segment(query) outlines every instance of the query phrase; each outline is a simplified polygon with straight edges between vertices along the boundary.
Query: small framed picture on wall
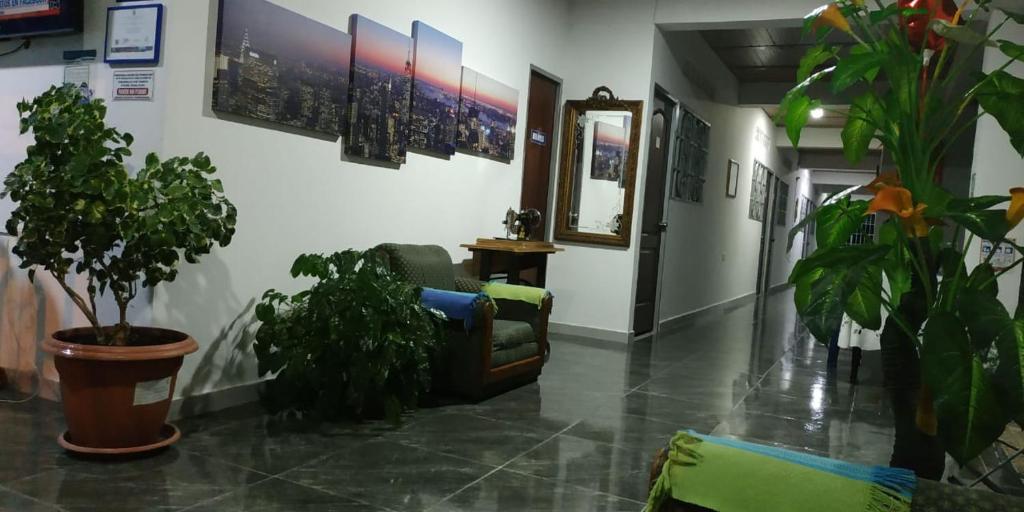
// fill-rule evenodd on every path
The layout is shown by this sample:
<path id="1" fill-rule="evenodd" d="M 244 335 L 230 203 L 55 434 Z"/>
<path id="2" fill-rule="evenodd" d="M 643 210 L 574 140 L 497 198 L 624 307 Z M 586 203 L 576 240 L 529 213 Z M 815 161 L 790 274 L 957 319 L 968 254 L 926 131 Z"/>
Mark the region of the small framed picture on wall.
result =
<path id="1" fill-rule="evenodd" d="M 727 166 L 727 172 L 726 195 L 729 198 L 737 198 L 739 175 L 739 162 L 729 158 Z"/>

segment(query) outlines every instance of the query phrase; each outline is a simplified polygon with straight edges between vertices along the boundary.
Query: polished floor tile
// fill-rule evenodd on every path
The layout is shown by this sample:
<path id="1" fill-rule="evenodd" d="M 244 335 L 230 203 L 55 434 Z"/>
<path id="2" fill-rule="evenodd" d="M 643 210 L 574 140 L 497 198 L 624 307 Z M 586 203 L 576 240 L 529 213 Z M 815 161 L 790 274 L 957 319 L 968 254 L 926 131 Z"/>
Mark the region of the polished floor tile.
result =
<path id="1" fill-rule="evenodd" d="M 487 511 L 547 512 L 577 511 L 600 512 L 635 512 L 643 508 L 643 503 L 592 491 L 556 480 L 544 479 L 504 470 L 500 470 L 488 476 L 476 484 L 458 493 L 431 510 L 475 512 Z"/>
<path id="2" fill-rule="evenodd" d="M 494 467 L 397 442 L 379 439 L 345 450 L 284 473 L 280 477 L 289 481 L 394 510 L 411 511 L 426 510 L 492 471 Z"/>
<path id="3" fill-rule="evenodd" d="M 645 501 L 650 459 L 678 429 L 689 429 L 868 464 L 887 464 L 892 439 L 891 416 L 881 384 L 878 354 L 866 353 L 857 384 L 850 383 L 851 356 L 842 351 L 835 371 L 826 370 L 827 350 L 809 338 L 796 321 L 790 293 L 778 293 L 762 305 L 749 304 L 627 346 L 553 336 L 551 358 L 538 381 L 478 403 L 448 405 L 418 410 L 397 426 L 381 422 L 328 424 L 267 416 L 257 403 L 179 421 L 184 437 L 176 447 L 148 457 L 106 464 L 70 457 L 54 443 L 64 426 L 59 405 L 39 400 L 18 404 L 0 403 L 0 512 L 155 511 L 243 512 L 312 511 L 640 511 Z M 7 389 L 0 399 L 14 398 Z"/>
<path id="4" fill-rule="evenodd" d="M 185 509 L 189 512 L 380 512 L 386 510 L 378 507 L 276 478 L 270 478 L 254 485 L 243 488 L 226 495 Z"/>

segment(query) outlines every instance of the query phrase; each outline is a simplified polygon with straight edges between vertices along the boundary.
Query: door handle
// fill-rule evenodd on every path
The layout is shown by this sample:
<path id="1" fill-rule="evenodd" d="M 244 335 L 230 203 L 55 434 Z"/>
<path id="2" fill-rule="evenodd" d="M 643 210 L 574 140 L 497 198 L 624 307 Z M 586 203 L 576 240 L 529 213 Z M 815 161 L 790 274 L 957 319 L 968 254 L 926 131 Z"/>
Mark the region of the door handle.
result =
<path id="1" fill-rule="evenodd" d="M 659 222 L 657 226 L 658 230 L 658 231 L 663 233 L 667 231 L 668 226 L 668 222 Z"/>

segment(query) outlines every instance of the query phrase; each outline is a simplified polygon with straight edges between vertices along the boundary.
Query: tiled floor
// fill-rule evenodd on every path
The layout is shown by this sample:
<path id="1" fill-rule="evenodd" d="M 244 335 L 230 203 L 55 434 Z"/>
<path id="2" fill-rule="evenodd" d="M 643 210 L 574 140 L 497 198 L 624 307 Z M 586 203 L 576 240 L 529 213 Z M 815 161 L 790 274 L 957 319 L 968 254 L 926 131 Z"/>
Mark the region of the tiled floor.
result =
<path id="1" fill-rule="evenodd" d="M 539 382 L 477 404 L 418 410 L 399 429 L 380 424 L 320 425 L 268 420 L 253 406 L 179 423 L 187 435 L 177 446 L 147 459 L 103 465 L 68 457 L 53 442 L 63 425 L 58 406 L 37 400 L 21 405 L 0 404 L 0 511 L 378 511 L 382 510 L 637 511 L 642 508 L 650 456 L 678 429 L 685 428 L 784 446 L 857 462 L 886 464 L 891 440 L 888 412 L 879 383 L 877 362 L 867 357 L 859 386 L 848 385 L 849 358 L 844 354 L 836 381 L 825 378 L 826 350 L 798 333 L 789 292 L 772 296 L 759 316 L 753 303 L 658 338 L 623 347 L 554 339 L 551 359 Z"/>

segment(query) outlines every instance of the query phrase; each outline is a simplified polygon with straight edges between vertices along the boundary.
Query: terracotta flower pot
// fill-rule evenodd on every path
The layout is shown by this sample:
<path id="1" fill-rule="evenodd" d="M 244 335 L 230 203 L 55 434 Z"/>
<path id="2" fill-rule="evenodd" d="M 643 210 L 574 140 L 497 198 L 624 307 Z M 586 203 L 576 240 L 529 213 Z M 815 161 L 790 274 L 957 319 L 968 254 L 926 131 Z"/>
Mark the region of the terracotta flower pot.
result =
<path id="1" fill-rule="evenodd" d="M 132 346 L 119 347 L 90 344 L 95 338 L 92 328 L 80 328 L 58 331 L 43 342 L 43 349 L 54 356 L 55 366 L 59 373 L 63 406 L 68 429 L 59 439 L 60 445 L 72 451 L 94 454 L 118 454 L 142 452 L 164 447 L 176 441 L 181 436 L 175 427 L 165 424 L 175 387 L 177 374 L 185 355 L 196 351 L 199 345 L 189 335 L 176 331 L 156 328 L 132 327 Z"/>

